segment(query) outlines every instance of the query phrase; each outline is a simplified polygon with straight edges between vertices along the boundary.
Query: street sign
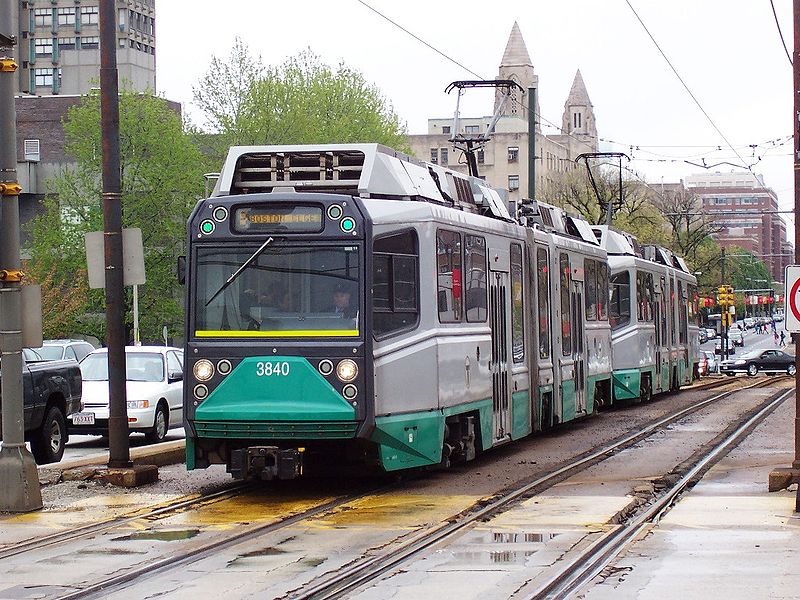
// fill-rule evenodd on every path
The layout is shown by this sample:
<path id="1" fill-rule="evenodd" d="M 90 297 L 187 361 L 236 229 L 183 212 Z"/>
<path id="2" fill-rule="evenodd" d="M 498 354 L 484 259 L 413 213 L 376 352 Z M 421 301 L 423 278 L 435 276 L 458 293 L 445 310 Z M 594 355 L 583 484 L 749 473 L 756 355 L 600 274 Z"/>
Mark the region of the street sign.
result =
<path id="1" fill-rule="evenodd" d="M 122 230 L 123 260 L 123 286 L 142 285 L 146 283 L 145 270 L 141 228 L 127 228 Z M 89 287 L 93 289 L 101 289 L 105 287 L 104 231 L 85 233 L 85 244 L 87 259 L 87 267 Z"/>
<path id="2" fill-rule="evenodd" d="M 788 265 L 785 272 L 786 307 L 784 319 L 784 328 L 788 331 L 794 333 L 800 333 L 800 265 Z"/>

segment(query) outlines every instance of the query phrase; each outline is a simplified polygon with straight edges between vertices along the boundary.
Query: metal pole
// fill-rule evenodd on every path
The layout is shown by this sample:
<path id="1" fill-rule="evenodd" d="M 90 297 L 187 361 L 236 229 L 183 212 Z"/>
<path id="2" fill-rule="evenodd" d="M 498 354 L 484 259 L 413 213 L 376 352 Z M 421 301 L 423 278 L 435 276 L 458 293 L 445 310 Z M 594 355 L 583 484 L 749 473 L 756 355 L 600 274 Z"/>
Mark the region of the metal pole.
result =
<path id="1" fill-rule="evenodd" d="M 793 61 L 793 106 L 794 110 L 793 117 L 794 153 L 794 193 L 795 197 L 794 214 L 795 235 L 794 239 L 795 251 L 795 264 L 800 264 L 800 0 L 793 0 L 793 22 L 794 38 Z M 795 450 L 792 468 L 796 470 L 800 469 L 800 396 L 796 391 L 795 422 Z M 796 373 L 795 378 L 795 390 L 800 382 L 800 354 L 796 347 L 795 354 Z M 800 512 L 800 487 L 799 485 L 796 500 L 795 512 Z"/>
<path id="2" fill-rule="evenodd" d="M 3 0 L 0 4 L 0 344 L 3 373 L 0 383 L 0 395 L 2 399 L 2 423 L 3 441 L 0 450 L 0 511 L 23 512 L 41 509 L 43 505 L 37 469 L 34 459 L 25 446 L 24 431 L 21 282 L 22 278 L 20 252 L 19 197 L 21 189 L 17 181 L 16 165 L 17 161 L 15 102 L 14 93 L 17 64 L 14 59 L 15 35 L 18 22 L 16 10 L 18 2 Z"/>
<path id="3" fill-rule="evenodd" d="M 119 144 L 119 104 L 116 53 L 116 8 L 114 0 L 101 0 L 99 7 L 100 43 L 100 58 L 102 161 L 105 277 L 109 388 L 109 468 L 125 468 L 131 466 L 129 446 L 129 431 L 127 418 L 124 309 L 121 190 Z"/>
<path id="4" fill-rule="evenodd" d="M 535 140 L 536 128 L 536 97 L 537 87 L 529 87 L 528 90 L 528 181 L 528 197 L 535 201 L 536 181 L 536 144 Z"/>
<path id="5" fill-rule="evenodd" d="M 139 314 L 138 291 L 138 285 L 134 284 L 133 286 L 133 325 L 134 341 L 134 345 L 138 346 L 141 345 L 139 323 Z"/>
<path id="6" fill-rule="evenodd" d="M 721 337 L 721 351 L 722 360 L 728 360 L 728 338 L 727 333 L 728 331 L 727 322 L 728 317 L 723 315 L 727 310 L 727 306 L 720 305 Z M 721 248 L 721 286 L 725 286 L 725 248 Z"/>

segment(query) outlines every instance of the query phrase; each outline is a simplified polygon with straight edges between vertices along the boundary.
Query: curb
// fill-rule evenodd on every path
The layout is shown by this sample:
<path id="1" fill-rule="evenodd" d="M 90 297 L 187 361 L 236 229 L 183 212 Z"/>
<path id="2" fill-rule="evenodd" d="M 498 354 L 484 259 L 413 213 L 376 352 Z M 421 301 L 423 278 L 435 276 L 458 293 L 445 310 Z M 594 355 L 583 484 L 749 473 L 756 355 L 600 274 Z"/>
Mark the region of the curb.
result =
<path id="1" fill-rule="evenodd" d="M 175 440 L 150 446 L 131 448 L 130 453 L 132 462 L 136 465 L 149 465 L 162 466 L 185 463 L 185 440 Z M 75 459 L 39 466 L 38 470 L 41 481 L 58 481 L 64 478 L 64 474 L 72 470 L 85 469 L 89 467 L 105 467 L 109 459 L 109 452 L 106 451 Z"/>

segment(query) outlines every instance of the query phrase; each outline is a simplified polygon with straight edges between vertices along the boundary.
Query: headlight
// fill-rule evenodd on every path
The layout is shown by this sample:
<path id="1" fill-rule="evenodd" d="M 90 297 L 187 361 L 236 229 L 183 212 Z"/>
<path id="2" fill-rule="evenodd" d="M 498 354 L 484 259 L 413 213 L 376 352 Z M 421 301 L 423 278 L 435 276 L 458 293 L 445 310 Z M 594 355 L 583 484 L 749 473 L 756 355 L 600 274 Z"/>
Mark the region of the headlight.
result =
<path id="1" fill-rule="evenodd" d="M 336 369 L 337 377 L 343 382 L 349 382 L 354 380 L 358 373 L 358 368 L 355 362 L 350 359 L 344 359 L 338 363 Z"/>
<path id="2" fill-rule="evenodd" d="M 150 404 L 149 405 L 149 400 L 137 400 L 133 401 L 127 401 L 127 409 L 144 409 L 149 408 Z"/>
<path id="3" fill-rule="evenodd" d="M 209 360 L 201 359 L 196 362 L 193 367 L 193 373 L 196 379 L 200 381 L 207 381 L 213 377 L 214 373 L 214 366 Z"/>

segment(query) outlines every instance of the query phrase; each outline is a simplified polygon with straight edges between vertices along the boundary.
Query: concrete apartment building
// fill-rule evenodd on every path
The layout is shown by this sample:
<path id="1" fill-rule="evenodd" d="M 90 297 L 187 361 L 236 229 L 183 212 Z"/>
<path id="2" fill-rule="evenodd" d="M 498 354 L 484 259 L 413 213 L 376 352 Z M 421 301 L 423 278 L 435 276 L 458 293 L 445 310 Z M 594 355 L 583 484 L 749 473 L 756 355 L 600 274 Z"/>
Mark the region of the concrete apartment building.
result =
<path id="1" fill-rule="evenodd" d="M 775 211 L 779 210 L 777 194 L 764 183 L 763 177 L 741 172 L 726 173 L 705 173 L 687 176 L 685 182 L 688 189 L 700 198 L 703 212 L 713 216 L 715 224 L 722 227 L 721 231 L 713 236 L 722 247 L 738 246 L 751 252 L 760 258 L 768 267 L 773 280 L 782 281 L 785 266 L 793 261 L 793 245 L 787 239 L 787 226 L 782 216 Z"/>
<path id="2" fill-rule="evenodd" d="M 479 173 L 493 185 L 508 189 L 510 199 L 529 198 L 528 181 L 528 88 L 535 87 L 540 96 L 539 82 L 519 27 L 515 21 L 502 58 L 497 79 L 512 79 L 524 87 L 524 92 L 515 91 L 507 103 L 497 124 L 495 135 L 477 155 Z M 542 135 L 540 122 L 536 127 L 536 185 L 540 190 L 552 180 L 553 175 L 575 168 L 574 158 L 582 152 L 597 152 L 598 140 L 594 111 L 583 79 L 578 69 L 564 106 L 560 134 Z M 466 160 L 462 152 L 454 149 L 449 141 L 452 135 L 453 118 L 433 118 L 428 120 L 428 134 L 408 136 L 413 153 L 419 159 L 445 165 L 456 170 L 467 172 Z M 478 117 L 460 117 L 459 122 L 460 133 L 473 134 L 486 132 L 492 116 Z M 495 110 L 501 100 L 498 92 L 495 101 Z"/>
<path id="3" fill-rule="evenodd" d="M 20 217 L 23 225 L 41 211 L 41 201 L 46 191 L 46 181 L 58 172 L 68 161 L 64 154 L 64 133 L 62 125 L 69 108 L 81 103 L 81 97 L 99 85 L 100 62 L 99 37 L 99 0 L 23 0 L 18 2 L 17 93 L 15 98 L 17 127 L 18 180 L 23 189 L 20 199 Z M 120 84 L 139 91 L 155 90 L 155 0 L 117 0 L 117 59 Z M 179 103 L 169 103 L 179 113 Z"/>

